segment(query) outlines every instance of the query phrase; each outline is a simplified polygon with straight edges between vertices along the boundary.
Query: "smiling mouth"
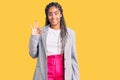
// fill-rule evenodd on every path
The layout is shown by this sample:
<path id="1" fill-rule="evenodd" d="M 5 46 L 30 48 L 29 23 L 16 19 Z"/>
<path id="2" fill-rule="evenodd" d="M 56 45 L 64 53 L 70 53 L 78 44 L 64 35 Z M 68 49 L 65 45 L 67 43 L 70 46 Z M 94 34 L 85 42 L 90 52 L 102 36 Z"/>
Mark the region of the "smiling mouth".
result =
<path id="1" fill-rule="evenodd" d="M 56 22 L 56 20 L 52 20 L 52 22 Z"/>

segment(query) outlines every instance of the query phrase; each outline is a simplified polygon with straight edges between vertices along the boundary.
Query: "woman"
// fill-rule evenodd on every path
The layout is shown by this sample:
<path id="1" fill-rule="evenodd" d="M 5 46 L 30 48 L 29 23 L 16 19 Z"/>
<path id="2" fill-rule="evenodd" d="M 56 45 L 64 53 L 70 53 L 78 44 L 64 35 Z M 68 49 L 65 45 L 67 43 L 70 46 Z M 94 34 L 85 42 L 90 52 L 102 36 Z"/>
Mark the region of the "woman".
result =
<path id="1" fill-rule="evenodd" d="M 46 22 L 45 27 L 44 27 L 41 29 L 38 28 L 38 24 L 36 22 L 33 28 L 32 26 L 32 33 L 30 38 L 29 47 L 29 52 L 32 58 L 37 58 L 37 63 L 34 75 L 33 80 L 79 80 L 79 72 L 77 58 L 76 53 L 75 38 L 75 34 L 71 29 L 67 28 L 66 27 L 64 19 L 63 12 L 62 8 L 60 4 L 56 2 L 52 2 L 48 4 L 45 9 L 46 18 Z"/>

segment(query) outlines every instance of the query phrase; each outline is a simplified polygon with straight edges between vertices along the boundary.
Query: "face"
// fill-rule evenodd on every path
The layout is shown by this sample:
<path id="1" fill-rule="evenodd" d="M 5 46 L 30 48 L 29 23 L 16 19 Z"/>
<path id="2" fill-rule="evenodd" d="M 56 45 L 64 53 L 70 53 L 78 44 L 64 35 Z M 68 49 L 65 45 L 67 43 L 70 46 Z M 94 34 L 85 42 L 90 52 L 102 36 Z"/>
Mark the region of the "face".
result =
<path id="1" fill-rule="evenodd" d="M 59 9 L 54 6 L 53 6 L 49 8 L 47 16 L 48 16 L 48 19 L 51 25 L 51 26 L 55 26 L 60 25 L 60 19 L 62 16 Z"/>

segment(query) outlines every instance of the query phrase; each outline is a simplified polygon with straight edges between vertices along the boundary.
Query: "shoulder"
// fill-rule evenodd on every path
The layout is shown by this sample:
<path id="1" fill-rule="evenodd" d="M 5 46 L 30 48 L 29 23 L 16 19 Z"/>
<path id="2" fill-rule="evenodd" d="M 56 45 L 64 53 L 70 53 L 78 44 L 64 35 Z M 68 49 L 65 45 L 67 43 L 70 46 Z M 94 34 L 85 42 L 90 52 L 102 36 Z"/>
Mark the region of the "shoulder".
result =
<path id="1" fill-rule="evenodd" d="M 45 25 L 47 26 L 42 26 L 41 29 L 43 33 L 47 31 L 50 26 L 51 25 Z"/>
<path id="2" fill-rule="evenodd" d="M 50 27 L 50 25 L 45 25 L 47 26 L 42 26 L 41 28 L 42 30 L 46 29 Z"/>
<path id="3" fill-rule="evenodd" d="M 67 31 L 69 35 L 75 35 L 75 31 L 72 29 L 68 27 L 67 26 Z"/>

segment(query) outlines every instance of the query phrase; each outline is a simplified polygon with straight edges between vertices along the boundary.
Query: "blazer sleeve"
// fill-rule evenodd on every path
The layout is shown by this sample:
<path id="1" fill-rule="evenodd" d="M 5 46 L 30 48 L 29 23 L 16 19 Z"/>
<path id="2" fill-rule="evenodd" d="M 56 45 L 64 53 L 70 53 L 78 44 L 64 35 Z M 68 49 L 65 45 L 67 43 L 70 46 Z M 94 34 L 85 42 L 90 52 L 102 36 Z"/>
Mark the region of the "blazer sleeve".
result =
<path id="1" fill-rule="evenodd" d="M 77 59 L 76 48 L 76 41 L 75 32 L 73 32 L 73 39 L 72 52 L 72 77 L 73 79 L 71 80 L 80 80 L 79 71 L 78 63 Z"/>
<path id="2" fill-rule="evenodd" d="M 41 36 L 37 35 L 32 35 L 30 36 L 29 45 L 29 53 L 32 58 L 36 58 L 38 56 L 39 48 L 38 41 L 39 43 L 39 37 Z"/>

